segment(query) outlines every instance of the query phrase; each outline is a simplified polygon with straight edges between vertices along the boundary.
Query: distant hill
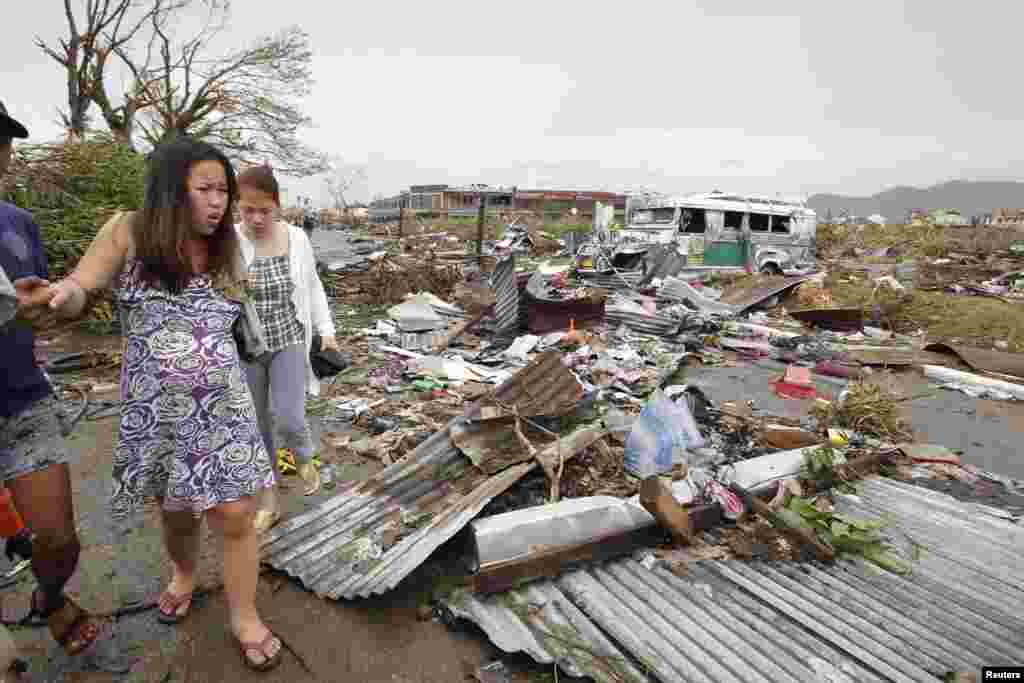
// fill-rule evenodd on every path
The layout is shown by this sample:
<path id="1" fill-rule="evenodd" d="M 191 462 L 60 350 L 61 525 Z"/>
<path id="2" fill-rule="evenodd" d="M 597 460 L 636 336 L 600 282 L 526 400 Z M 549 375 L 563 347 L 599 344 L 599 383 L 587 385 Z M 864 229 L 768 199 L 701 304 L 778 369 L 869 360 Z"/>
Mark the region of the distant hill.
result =
<path id="1" fill-rule="evenodd" d="M 958 209 L 968 221 L 973 216 L 981 216 L 990 212 L 995 208 L 1024 208 L 1024 182 L 952 181 L 926 188 L 902 187 L 891 188 L 869 197 L 850 197 L 832 194 L 817 194 L 810 197 L 807 203 L 809 207 L 816 211 L 821 221 L 830 209 L 834 217 L 845 211 L 856 216 L 866 217 L 875 214 L 881 214 L 891 223 L 903 223 L 912 209 Z"/>

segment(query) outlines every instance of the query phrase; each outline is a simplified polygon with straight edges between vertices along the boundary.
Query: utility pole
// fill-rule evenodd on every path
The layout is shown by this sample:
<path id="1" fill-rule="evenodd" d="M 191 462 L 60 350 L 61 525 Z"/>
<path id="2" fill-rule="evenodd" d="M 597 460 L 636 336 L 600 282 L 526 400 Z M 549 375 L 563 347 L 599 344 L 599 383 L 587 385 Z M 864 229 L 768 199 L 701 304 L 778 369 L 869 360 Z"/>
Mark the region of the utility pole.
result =
<path id="1" fill-rule="evenodd" d="M 404 213 L 403 208 L 404 202 L 403 198 L 400 194 L 398 199 L 399 219 L 399 226 L 398 235 L 399 239 L 403 239 L 404 227 Z"/>
<path id="2" fill-rule="evenodd" d="M 479 194 L 479 206 L 477 232 L 477 254 L 479 262 L 482 264 L 482 244 L 484 237 L 484 228 L 486 216 L 486 201 L 487 197 L 486 193 L 481 191 Z"/>

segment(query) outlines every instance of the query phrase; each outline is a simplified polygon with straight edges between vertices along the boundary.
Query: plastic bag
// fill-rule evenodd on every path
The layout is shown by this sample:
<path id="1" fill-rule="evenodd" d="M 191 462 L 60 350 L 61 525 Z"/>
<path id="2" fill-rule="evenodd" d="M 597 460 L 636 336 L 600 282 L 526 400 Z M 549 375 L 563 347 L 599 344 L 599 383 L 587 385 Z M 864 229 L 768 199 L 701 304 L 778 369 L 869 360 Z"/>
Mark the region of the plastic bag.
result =
<path id="1" fill-rule="evenodd" d="M 5 324 L 14 318 L 16 311 L 16 293 L 12 283 L 8 278 L 4 270 L 0 267 L 0 325 Z"/>
<path id="2" fill-rule="evenodd" d="M 658 389 L 644 408 L 632 428 L 627 438 L 624 451 L 624 467 L 630 473 L 642 479 L 654 475 L 664 474 L 672 471 L 674 455 L 690 448 L 701 448 L 706 444 L 685 402 L 677 405 Z"/>
<path id="3" fill-rule="evenodd" d="M 627 414 L 615 408 L 611 408 L 604 418 L 604 423 L 607 429 L 615 435 L 620 441 L 624 441 L 636 420 L 633 416 Z"/>

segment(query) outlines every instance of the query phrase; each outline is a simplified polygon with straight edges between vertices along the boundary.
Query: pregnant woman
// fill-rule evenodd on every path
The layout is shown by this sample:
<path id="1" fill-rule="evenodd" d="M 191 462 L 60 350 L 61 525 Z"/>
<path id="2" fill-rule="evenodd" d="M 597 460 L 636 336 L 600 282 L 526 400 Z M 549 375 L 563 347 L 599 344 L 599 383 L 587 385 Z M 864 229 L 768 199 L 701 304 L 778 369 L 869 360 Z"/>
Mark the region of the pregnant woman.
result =
<path id="1" fill-rule="evenodd" d="M 155 150 L 148 167 L 143 210 L 133 214 L 120 214 L 103 226 L 72 275 L 52 286 L 50 306 L 66 318 L 82 315 L 89 294 L 101 292 L 112 284 L 122 314 L 125 343 L 121 383 L 122 408 L 119 441 L 113 455 L 114 490 L 111 504 L 116 517 L 140 511 L 149 500 L 159 501 L 166 548 L 173 565 L 173 578 L 159 601 L 159 620 L 173 624 L 188 616 L 195 587 L 202 517 L 222 540 L 224 581 L 230 614 L 230 627 L 248 667 L 265 671 L 279 664 L 282 644 L 258 616 L 255 600 L 259 569 L 258 540 L 253 524 L 256 495 L 274 483 L 273 471 L 259 428 L 232 329 L 243 310 L 241 282 L 244 276 L 237 235 L 231 222 L 231 207 L 238 194 L 233 168 L 217 148 L 181 137 Z"/>

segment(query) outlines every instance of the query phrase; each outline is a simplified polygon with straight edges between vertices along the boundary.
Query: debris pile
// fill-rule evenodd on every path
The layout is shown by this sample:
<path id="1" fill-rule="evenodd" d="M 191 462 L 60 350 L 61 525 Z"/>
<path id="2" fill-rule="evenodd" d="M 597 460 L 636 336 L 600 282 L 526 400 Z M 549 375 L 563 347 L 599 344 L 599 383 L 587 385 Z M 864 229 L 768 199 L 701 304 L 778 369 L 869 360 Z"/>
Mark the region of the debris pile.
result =
<path id="1" fill-rule="evenodd" d="M 458 265 L 442 261 L 429 252 L 425 259 L 402 255 L 398 256 L 385 254 L 376 255 L 369 259 L 369 265 L 365 272 L 356 274 L 346 273 L 323 276 L 330 297 L 358 303 L 391 304 L 401 303 L 408 294 L 422 291 L 431 293 L 443 298 L 450 297 L 455 286 L 462 278 Z"/>
<path id="2" fill-rule="evenodd" d="M 897 252 L 935 260 L 973 251 L 941 245 L 935 233 L 921 232 L 928 245 L 880 244 L 872 233 L 861 233 L 853 248 L 877 250 L 858 268 L 846 263 L 848 249 L 837 242 L 828 269 L 816 274 L 699 276 L 682 268 L 605 285 L 589 274 L 546 261 L 531 273 L 520 257 L 559 254 L 564 245 L 529 224 L 512 224 L 480 260 L 467 254 L 454 231 L 412 231 L 407 223 L 397 251 L 369 255 L 365 272 L 324 273 L 353 365 L 327 381 L 307 410 L 318 425 L 323 466 L 361 475 L 338 477 L 339 491 L 316 508 L 282 523 L 262 540 L 265 559 L 323 596 L 350 598 L 388 591 L 464 527 L 469 527 L 473 596 L 460 609 L 493 593 L 573 581 L 607 566 L 627 566 L 632 587 L 662 564 L 625 558 L 657 556 L 678 576 L 702 573 L 701 562 L 774 560 L 815 572 L 839 572 L 838 558 L 906 576 L 918 559 L 893 540 L 916 522 L 882 518 L 875 497 L 852 513 L 848 499 L 902 485 L 988 487 L 1017 496 L 1024 485 L 965 465 L 958 454 L 916 441 L 906 411 L 923 396 L 954 390 L 971 399 L 1024 400 L 1024 364 L 1014 352 L 1024 340 L 1014 277 L 987 279 L 988 293 L 923 290 L 930 273 L 895 262 Z M 732 377 L 731 393 L 715 377 Z"/>

